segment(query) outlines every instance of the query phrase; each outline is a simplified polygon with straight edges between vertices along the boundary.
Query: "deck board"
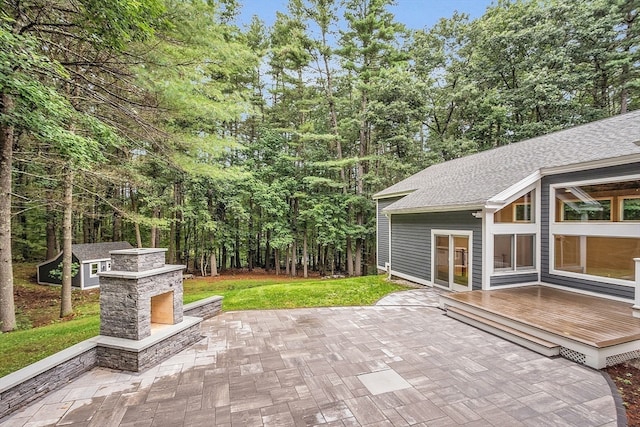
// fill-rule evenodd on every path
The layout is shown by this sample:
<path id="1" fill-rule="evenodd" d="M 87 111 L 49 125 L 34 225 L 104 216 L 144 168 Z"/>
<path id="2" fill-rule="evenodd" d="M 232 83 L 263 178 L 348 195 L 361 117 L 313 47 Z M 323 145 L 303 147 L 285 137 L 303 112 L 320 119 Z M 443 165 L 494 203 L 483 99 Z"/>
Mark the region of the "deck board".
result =
<path id="1" fill-rule="evenodd" d="M 640 319 L 632 316 L 632 304 L 557 289 L 545 286 L 528 286 L 524 287 L 497 290 L 464 292 L 446 295 L 455 300 L 539 329 L 559 335 L 599 348 L 625 343 L 640 339 Z"/>

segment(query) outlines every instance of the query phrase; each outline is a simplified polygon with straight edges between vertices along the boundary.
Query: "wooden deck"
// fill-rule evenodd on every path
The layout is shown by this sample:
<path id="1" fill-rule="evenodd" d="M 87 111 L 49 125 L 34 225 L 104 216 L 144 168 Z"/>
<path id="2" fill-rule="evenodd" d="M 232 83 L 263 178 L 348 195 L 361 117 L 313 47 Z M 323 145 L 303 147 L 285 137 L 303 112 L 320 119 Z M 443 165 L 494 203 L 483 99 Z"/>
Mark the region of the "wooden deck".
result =
<path id="1" fill-rule="evenodd" d="M 632 304 L 579 294 L 544 286 L 527 286 L 523 287 L 498 290 L 464 292 L 445 295 L 446 299 L 457 301 L 464 304 L 511 320 L 515 322 L 600 349 L 608 347 L 640 340 L 640 319 L 632 316 Z"/>

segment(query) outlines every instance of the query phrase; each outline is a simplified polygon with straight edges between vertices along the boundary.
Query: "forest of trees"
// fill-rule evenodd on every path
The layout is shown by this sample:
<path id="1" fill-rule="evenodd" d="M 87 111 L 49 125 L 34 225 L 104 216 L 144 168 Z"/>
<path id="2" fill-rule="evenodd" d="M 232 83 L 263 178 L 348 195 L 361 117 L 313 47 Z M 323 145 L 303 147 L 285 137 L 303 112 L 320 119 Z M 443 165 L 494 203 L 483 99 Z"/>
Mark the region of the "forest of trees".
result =
<path id="1" fill-rule="evenodd" d="M 126 240 L 138 247 L 167 247 L 169 263 L 186 264 L 191 271 L 208 274 L 231 268 L 262 268 L 292 275 L 307 275 L 311 269 L 322 273 L 367 274 L 375 269 L 375 192 L 434 163 L 639 108 L 640 104 L 640 29 L 638 0 L 498 0 L 477 20 L 459 13 L 421 31 L 408 30 L 388 11 L 394 0 L 289 0 L 288 8 L 269 28 L 256 16 L 247 27 L 237 24 L 242 0 L 0 0 L 0 330 L 14 329 L 12 262 L 41 261 L 64 251 L 61 317 L 70 312 L 71 244 Z"/>

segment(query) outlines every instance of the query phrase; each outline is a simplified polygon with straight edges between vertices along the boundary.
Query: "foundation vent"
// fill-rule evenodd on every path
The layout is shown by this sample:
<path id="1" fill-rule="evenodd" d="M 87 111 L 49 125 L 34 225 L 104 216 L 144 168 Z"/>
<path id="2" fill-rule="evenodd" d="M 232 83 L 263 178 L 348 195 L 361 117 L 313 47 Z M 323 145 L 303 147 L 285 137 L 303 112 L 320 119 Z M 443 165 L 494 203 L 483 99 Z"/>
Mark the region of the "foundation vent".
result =
<path id="1" fill-rule="evenodd" d="M 560 356 L 567 359 L 580 364 L 585 364 L 586 362 L 586 355 L 583 353 L 573 350 L 569 349 L 565 347 L 561 347 L 560 352 Z"/>
<path id="2" fill-rule="evenodd" d="M 606 358 L 605 366 L 607 367 L 619 364 L 632 359 L 640 358 L 640 350 L 635 350 L 623 353 L 622 353 L 607 357 Z"/>

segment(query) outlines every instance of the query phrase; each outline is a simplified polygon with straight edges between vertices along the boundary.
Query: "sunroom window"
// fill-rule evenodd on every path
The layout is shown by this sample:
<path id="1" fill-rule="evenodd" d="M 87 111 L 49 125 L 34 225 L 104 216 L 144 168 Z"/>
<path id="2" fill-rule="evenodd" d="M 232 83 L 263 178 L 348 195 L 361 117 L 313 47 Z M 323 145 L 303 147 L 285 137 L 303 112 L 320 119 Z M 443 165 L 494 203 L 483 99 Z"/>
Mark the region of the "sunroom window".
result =
<path id="1" fill-rule="evenodd" d="M 535 240 L 535 236 L 528 234 L 502 234 L 494 236 L 494 270 L 499 271 L 508 271 L 529 270 L 534 268 Z"/>
<path id="2" fill-rule="evenodd" d="M 629 280 L 633 280 L 635 272 L 633 258 L 640 258 L 640 238 L 630 238 L 595 236 L 554 235 L 555 246 L 554 265 L 556 270 L 574 273 L 579 273 L 602 277 Z"/>
<path id="3" fill-rule="evenodd" d="M 555 212 L 554 220 L 550 225 L 550 235 L 553 252 L 552 268 L 558 274 L 590 276 L 590 280 L 607 282 L 619 280 L 630 282 L 634 280 L 635 271 L 634 258 L 640 257 L 640 227 L 633 222 L 640 222 L 640 178 L 634 177 L 611 182 L 586 182 L 573 185 L 563 185 L 554 188 Z"/>
<path id="4" fill-rule="evenodd" d="M 555 193 L 556 197 L 556 222 L 585 222 L 598 221 L 603 222 L 640 221 L 640 180 L 624 181 L 590 185 L 570 186 L 556 188 Z"/>
<path id="5" fill-rule="evenodd" d="M 623 197 L 621 203 L 621 221 L 640 221 L 640 196 L 636 196 L 634 197 Z"/>
<path id="6" fill-rule="evenodd" d="M 497 211 L 494 216 L 494 223 L 530 223 L 534 222 L 534 208 L 535 190 L 532 190 L 503 208 Z"/>

